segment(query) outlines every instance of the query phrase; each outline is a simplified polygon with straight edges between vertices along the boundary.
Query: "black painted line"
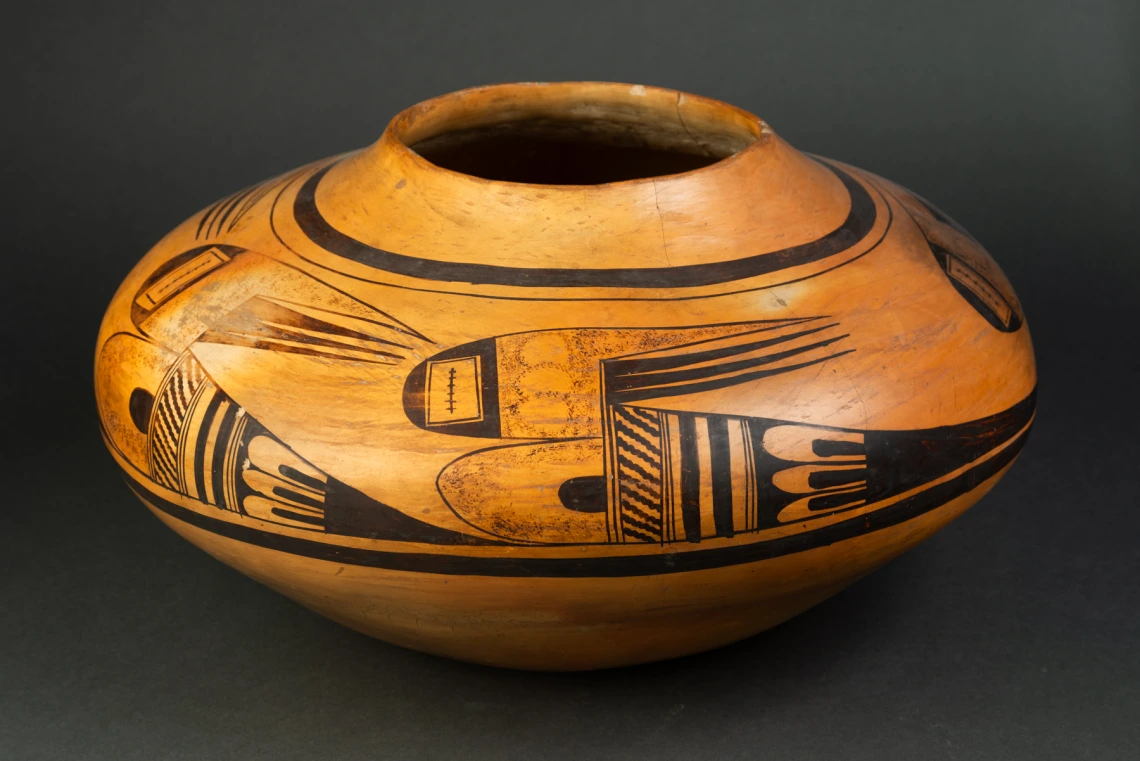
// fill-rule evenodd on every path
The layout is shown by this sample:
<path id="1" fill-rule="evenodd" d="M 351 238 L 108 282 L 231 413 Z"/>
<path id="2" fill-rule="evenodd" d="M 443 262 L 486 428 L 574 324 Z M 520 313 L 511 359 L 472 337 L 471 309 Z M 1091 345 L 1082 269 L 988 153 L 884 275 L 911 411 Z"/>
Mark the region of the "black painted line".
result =
<path id="1" fill-rule="evenodd" d="M 143 502 L 177 520 L 224 537 L 281 552 L 337 563 L 415 573 L 501 577 L 591 578 L 643 576 L 696 571 L 755 562 L 814 549 L 897 525 L 937 508 L 974 489 L 1010 464 L 1023 447 L 1030 431 L 1028 426 L 1002 451 L 956 477 L 884 507 L 812 530 L 733 546 L 643 555 L 559 558 L 517 557 L 493 557 L 382 550 L 333 545 L 318 541 L 266 531 L 249 525 L 213 518 L 164 499 L 127 474 L 127 483 Z"/>
<path id="2" fill-rule="evenodd" d="M 756 482 L 756 472 L 750 421 L 746 419 L 740 419 L 745 475 L 745 530 L 750 531 L 757 528 L 758 496 L 758 488 Z"/>
<path id="3" fill-rule="evenodd" d="M 707 420 L 710 446 L 711 476 L 714 526 L 717 536 L 734 537 L 730 454 L 730 448 L 727 423 L 727 418 L 711 416 Z"/>
<path id="4" fill-rule="evenodd" d="M 700 469 L 695 416 L 688 414 L 683 414 L 678 416 L 681 451 L 681 480 L 682 518 L 687 541 L 696 543 L 700 541 L 701 535 L 700 506 Z"/>
<path id="5" fill-rule="evenodd" d="M 287 480 L 291 480 L 318 492 L 322 493 L 326 492 L 327 484 L 325 481 L 302 472 L 291 466 L 281 463 L 278 467 L 279 474 Z"/>
<path id="6" fill-rule="evenodd" d="M 258 191 L 248 196 L 229 223 L 226 231 L 230 233 L 243 217 L 273 190 L 272 180 L 262 183 L 256 187 Z"/>
<path id="7" fill-rule="evenodd" d="M 232 200 L 225 209 L 223 213 L 219 214 L 216 228 L 210 236 L 211 238 L 221 234 L 222 228 L 229 216 L 238 205 L 242 201 L 246 198 L 249 193 L 257 187 L 251 186 L 241 191 L 238 191 L 232 198 Z M 214 227 L 212 222 L 211 227 Z"/>
<path id="8" fill-rule="evenodd" d="M 312 497 L 282 486 L 274 486 L 272 490 L 274 495 L 288 501 L 293 502 L 300 506 L 310 508 L 318 512 L 323 516 L 325 508 L 324 503 L 315 499 Z"/>
<path id="9" fill-rule="evenodd" d="M 267 322 L 249 328 L 208 334 L 215 337 L 214 343 L 223 343 L 219 338 L 229 335 L 253 341 L 265 340 L 285 343 L 289 342 L 327 348 L 333 350 L 346 350 L 404 360 L 405 356 L 391 352 L 336 340 L 327 336 L 338 335 L 334 333 L 327 333 L 321 336 L 312 336 L 302 330 L 275 326 Z M 412 351 L 411 347 L 407 347 L 380 339 L 371 339 L 376 342 Z"/>
<path id="10" fill-rule="evenodd" d="M 821 490 L 835 488 L 866 481 L 867 467 L 856 467 L 854 468 L 817 470 L 810 473 L 808 477 L 808 485 L 814 489 Z"/>
<path id="11" fill-rule="evenodd" d="M 611 360 L 611 364 L 616 366 L 617 372 L 612 374 L 614 378 L 638 375 L 660 374 L 680 368 L 735 356 L 774 346 L 838 326 L 838 322 L 772 338 L 743 344 L 735 344 L 715 349 L 708 349 L 690 353 L 671 353 L 666 356 L 637 358 L 637 355 L 626 355 Z M 762 331 L 751 331 L 744 333 L 730 334 L 701 342 L 725 341 Z M 673 352 L 695 344 L 681 344 L 656 350 L 652 353 Z M 766 331 L 774 328 L 761 329 Z"/>
<path id="12" fill-rule="evenodd" d="M 822 348 L 848 337 L 850 333 L 825 340 L 788 349 L 780 352 L 748 358 L 732 362 L 682 369 L 656 371 L 646 375 L 629 373 L 617 376 L 621 380 L 615 380 L 611 385 L 610 389 L 621 397 L 627 390 L 642 389 L 662 389 L 709 378 L 726 377 L 734 373 L 773 363 Z"/>
<path id="13" fill-rule="evenodd" d="M 213 487 L 218 506 L 241 513 L 242 507 L 236 504 L 231 505 L 225 494 L 225 459 L 230 448 L 230 437 L 233 431 L 238 408 L 236 404 L 227 400 L 226 405 L 216 438 L 214 452 L 214 462 L 212 466 Z M 221 391 L 217 395 L 221 397 Z"/>
<path id="14" fill-rule="evenodd" d="M 240 334 L 218 334 L 206 333 L 198 339 L 199 343 L 239 346 L 237 347 L 258 349 L 276 352 L 318 357 L 344 361 L 392 366 L 398 365 L 399 361 L 376 359 L 370 359 L 352 356 L 300 346 L 296 346 L 283 340 L 263 339 L 252 336 L 244 336 Z M 377 355 L 384 355 L 384 352 L 368 352 Z M 242 338 L 247 338 L 246 342 L 236 342 Z M 222 340 L 230 336 L 233 340 Z M 366 350 L 356 349 L 363 354 Z M 395 357 L 400 361 L 405 357 Z"/>
<path id="15" fill-rule="evenodd" d="M 286 182 L 274 197 L 269 214 L 270 231 L 281 246 L 302 261 L 338 276 L 364 283 L 413 292 L 507 301 L 628 302 L 647 301 L 654 302 L 665 301 L 672 302 L 711 299 L 761 291 L 805 281 L 824 275 L 856 261 L 870 254 L 882 244 L 894 224 L 894 209 L 885 192 L 878 184 L 867 178 L 863 180 L 879 194 L 887 211 L 887 222 L 878 238 L 864 251 L 847 260 L 813 273 L 790 279 L 736 290 L 692 295 L 640 296 L 621 296 L 617 297 L 595 296 L 570 297 L 554 296 L 515 296 L 491 293 L 477 293 L 439 288 L 404 285 L 350 273 L 315 260 L 302 254 L 286 242 L 277 229 L 275 219 L 278 204 L 287 187 L 304 174 L 305 166 Z M 833 168 L 827 160 L 811 154 L 805 154 L 828 168 Z M 327 166 L 331 167 L 341 159 L 337 159 Z M 306 274 L 312 275 L 304 270 L 293 268 Z M 346 293 L 330 285 L 337 292 Z M 313 276 L 320 282 L 329 284 Z"/>
<path id="16" fill-rule="evenodd" d="M 384 316 L 396 324 L 390 324 L 367 318 L 336 311 L 276 297 L 267 297 L 267 300 L 277 303 L 288 304 L 351 319 L 357 321 L 373 324 L 383 328 L 408 335 L 435 345 L 435 342 L 385 312 L 370 305 L 360 301 L 346 292 L 336 288 L 309 273 L 286 264 L 286 266 L 311 278 L 337 292 L 348 297 L 371 311 Z"/>
<path id="17" fill-rule="evenodd" d="M 199 238 L 207 221 L 221 205 L 225 203 L 229 196 L 227 196 L 208 207 L 203 213 L 198 225 L 195 236 L 195 240 Z"/>
<path id="18" fill-rule="evenodd" d="M 810 361 L 742 374 L 729 377 L 689 383 L 688 384 L 613 392 L 621 403 L 690 394 L 723 388 L 812 366 L 851 353 L 855 349 L 851 349 Z"/>
<path id="19" fill-rule="evenodd" d="M 719 284 L 754 277 L 821 260 L 849 249 L 863 240 L 875 226 L 878 212 L 874 200 L 865 188 L 845 171 L 829 164 L 823 164 L 835 174 L 847 190 L 850 200 L 849 215 L 838 228 L 817 240 L 779 250 L 723 262 L 652 268 L 522 268 L 466 262 L 450 262 L 419 258 L 370 246 L 339 231 L 322 216 L 315 202 L 317 186 L 334 164 L 330 164 L 313 173 L 298 190 L 293 207 L 294 220 L 304 235 L 312 242 L 332 254 L 380 270 L 418 279 L 476 284 L 531 287 L 688 288 Z"/>
<path id="20" fill-rule="evenodd" d="M 200 490 L 200 501 L 207 502 L 205 498 L 207 491 L 205 485 L 205 452 L 211 427 L 216 413 L 222 402 L 222 395 L 216 391 L 212 396 L 203 415 L 195 447 L 194 458 L 194 472 L 195 482 Z"/>
<path id="21" fill-rule="evenodd" d="M 319 527 L 323 527 L 325 522 L 322 518 L 307 515 L 276 507 L 272 507 L 270 512 L 279 517 L 289 520 Z"/>

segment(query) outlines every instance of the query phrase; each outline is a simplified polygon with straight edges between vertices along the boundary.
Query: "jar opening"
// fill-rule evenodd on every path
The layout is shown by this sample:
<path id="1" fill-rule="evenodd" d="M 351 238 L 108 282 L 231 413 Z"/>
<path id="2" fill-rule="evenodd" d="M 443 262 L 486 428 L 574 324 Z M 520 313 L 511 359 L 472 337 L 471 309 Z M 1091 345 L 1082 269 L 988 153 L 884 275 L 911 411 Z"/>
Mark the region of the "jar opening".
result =
<path id="1" fill-rule="evenodd" d="M 437 167 L 489 180 L 546 185 L 593 185 L 671 175 L 704 168 L 731 156 L 758 140 L 763 126 L 747 113 L 720 102 L 663 89 L 601 83 L 564 83 L 557 85 L 504 85 L 467 91 L 429 101 L 404 113 L 394 124 L 397 140 Z"/>

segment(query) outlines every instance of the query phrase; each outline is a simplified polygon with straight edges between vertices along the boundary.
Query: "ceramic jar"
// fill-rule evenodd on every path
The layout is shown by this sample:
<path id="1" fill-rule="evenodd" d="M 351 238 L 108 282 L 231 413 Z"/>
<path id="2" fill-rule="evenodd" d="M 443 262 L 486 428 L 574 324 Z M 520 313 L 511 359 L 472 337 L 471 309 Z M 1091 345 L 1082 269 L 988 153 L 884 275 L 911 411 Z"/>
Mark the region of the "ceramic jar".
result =
<path id="1" fill-rule="evenodd" d="M 980 244 L 935 206 L 896 184 L 848 165 L 798 152 L 750 113 L 717 101 L 664 89 L 604 82 L 489 86 L 436 98 L 399 113 L 373 146 L 307 166 L 232 194 L 188 218 L 147 253 L 114 295 L 98 337 L 95 390 L 104 437 L 131 490 L 168 526 L 218 559 L 338 622 L 399 645 L 482 663 L 532 669 L 588 669 L 663 659 L 729 643 L 794 617 L 930 535 L 976 502 L 1005 473 L 1024 445 L 1034 416 L 1035 364 L 1024 316 L 1008 281 Z"/>

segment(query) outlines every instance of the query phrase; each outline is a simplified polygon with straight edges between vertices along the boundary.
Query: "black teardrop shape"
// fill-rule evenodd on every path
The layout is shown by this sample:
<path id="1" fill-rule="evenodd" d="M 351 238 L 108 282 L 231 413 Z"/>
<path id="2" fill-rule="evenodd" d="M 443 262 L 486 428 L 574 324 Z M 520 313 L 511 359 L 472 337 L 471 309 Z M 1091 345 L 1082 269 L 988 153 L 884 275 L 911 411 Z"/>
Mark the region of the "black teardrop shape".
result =
<path id="1" fill-rule="evenodd" d="M 606 484 L 604 476 L 584 476 L 570 479 L 562 483 L 558 493 L 560 501 L 566 508 L 580 512 L 595 513 L 606 512 Z"/>

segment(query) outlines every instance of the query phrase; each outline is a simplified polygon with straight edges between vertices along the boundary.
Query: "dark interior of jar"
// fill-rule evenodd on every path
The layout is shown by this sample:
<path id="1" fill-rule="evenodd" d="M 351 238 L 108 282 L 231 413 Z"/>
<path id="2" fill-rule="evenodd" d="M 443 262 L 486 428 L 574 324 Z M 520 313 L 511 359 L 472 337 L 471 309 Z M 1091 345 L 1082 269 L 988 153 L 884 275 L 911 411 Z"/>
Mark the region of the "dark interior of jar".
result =
<path id="1" fill-rule="evenodd" d="M 692 133 L 682 124 L 625 123 L 611 120 L 573 120 L 529 119 L 443 132 L 409 146 L 425 159 L 442 168 L 490 180 L 555 185 L 589 185 L 670 175 L 703 168 L 732 155 L 747 144 L 737 135 Z"/>

